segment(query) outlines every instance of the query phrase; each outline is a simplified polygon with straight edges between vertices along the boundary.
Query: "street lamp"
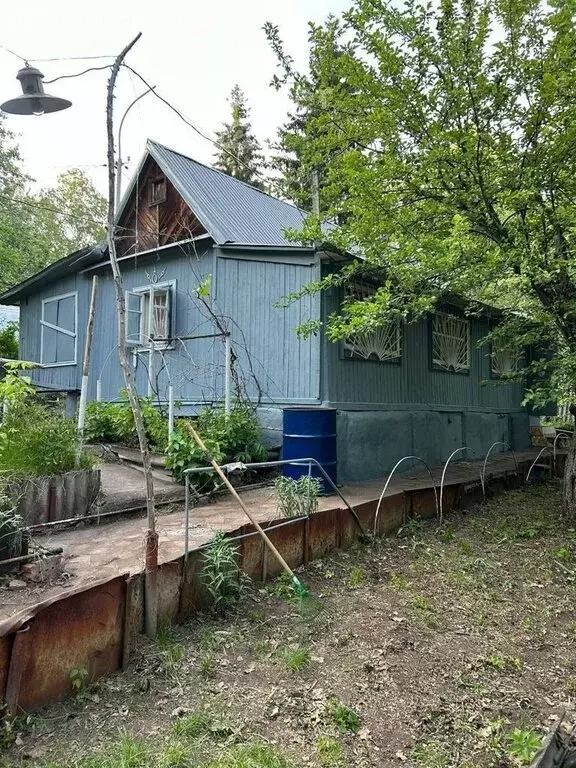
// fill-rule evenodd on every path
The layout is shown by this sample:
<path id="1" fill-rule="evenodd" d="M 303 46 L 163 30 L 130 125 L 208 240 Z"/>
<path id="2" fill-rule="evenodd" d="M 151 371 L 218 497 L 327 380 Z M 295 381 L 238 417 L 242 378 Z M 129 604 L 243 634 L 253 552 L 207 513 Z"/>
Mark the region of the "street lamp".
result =
<path id="1" fill-rule="evenodd" d="M 0 109 L 7 113 L 22 115 L 34 115 L 38 116 L 66 109 L 72 105 L 69 100 L 47 94 L 44 90 L 43 80 L 44 76 L 40 70 L 31 66 L 26 62 L 24 67 L 17 72 L 17 78 L 21 84 L 23 94 L 7 101 L 0 105 Z"/>

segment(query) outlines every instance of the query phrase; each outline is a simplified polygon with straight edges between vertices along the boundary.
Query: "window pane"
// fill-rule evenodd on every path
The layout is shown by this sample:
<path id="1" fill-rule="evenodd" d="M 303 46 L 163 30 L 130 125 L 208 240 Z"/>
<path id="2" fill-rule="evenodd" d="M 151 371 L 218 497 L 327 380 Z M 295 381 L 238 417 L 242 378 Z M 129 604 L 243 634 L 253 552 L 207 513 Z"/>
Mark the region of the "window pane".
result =
<path id="1" fill-rule="evenodd" d="M 57 303 L 58 305 L 58 319 L 56 323 L 59 327 L 74 333 L 76 332 L 75 323 L 75 297 L 71 296 L 63 299 L 59 299 Z"/>
<path id="2" fill-rule="evenodd" d="M 128 293 L 127 300 L 127 308 L 129 311 L 140 312 L 141 308 L 142 296 L 138 294 L 134 293 Z"/>
<path id="3" fill-rule="evenodd" d="M 47 327 L 42 327 L 42 357 L 41 362 L 44 364 L 48 364 L 57 362 L 57 336 L 62 334 L 58 334 L 57 331 Z"/>
<path id="4" fill-rule="evenodd" d="M 56 332 L 56 362 L 60 363 L 73 362 L 75 355 L 75 338 L 69 336 L 65 334 Z"/>
<path id="5" fill-rule="evenodd" d="M 43 304 L 43 320 L 50 323 L 54 325 L 58 325 L 58 300 L 51 300 Z"/>
<path id="6" fill-rule="evenodd" d="M 153 338 L 168 338 L 170 334 L 169 325 L 169 298 L 167 290 L 163 289 L 161 290 L 155 290 L 153 296 L 153 310 L 152 321 L 153 325 L 152 334 Z"/>
<path id="7" fill-rule="evenodd" d="M 141 314 L 138 312 L 133 312 L 129 311 L 127 314 L 127 321 L 126 332 L 128 341 L 136 342 L 140 342 L 140 328 Z"/>

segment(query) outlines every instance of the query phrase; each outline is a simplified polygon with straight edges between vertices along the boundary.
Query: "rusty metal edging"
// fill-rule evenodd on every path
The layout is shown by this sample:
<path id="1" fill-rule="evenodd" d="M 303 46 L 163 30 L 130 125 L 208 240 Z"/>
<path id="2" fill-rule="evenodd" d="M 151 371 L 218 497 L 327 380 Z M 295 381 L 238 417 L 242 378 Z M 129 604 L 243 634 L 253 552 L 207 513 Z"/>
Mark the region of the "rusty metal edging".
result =
<path id="1" fill-rule="evenodd" d="M 27 662 L 27 653 L 30 642 L 30 625 L 27 624 L 15 632 L 10 658 L 5 694 L 6 710 L 7 714 L 13 716 L 17 714 L 20 691 L 23 673 Z"/>

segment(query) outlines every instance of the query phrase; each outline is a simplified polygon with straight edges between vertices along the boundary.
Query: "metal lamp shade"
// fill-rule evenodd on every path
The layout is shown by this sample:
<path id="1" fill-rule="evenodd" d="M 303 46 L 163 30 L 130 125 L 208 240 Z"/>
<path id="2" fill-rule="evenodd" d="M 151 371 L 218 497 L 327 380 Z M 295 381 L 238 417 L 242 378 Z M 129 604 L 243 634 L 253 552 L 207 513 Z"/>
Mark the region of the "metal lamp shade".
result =
<path id="1" fill-rule="evenodd" d="M 69 100 L 53 96 L 44 92 L 43 75 L 37 68 L 26 66 L 17 73 L 17 78 L 21 83 L 23 94 L 7 101 L 0 105 L 0 109 L 7 113 L 22 115 L 40 115 L 60 111 L 72 106 Z"/>

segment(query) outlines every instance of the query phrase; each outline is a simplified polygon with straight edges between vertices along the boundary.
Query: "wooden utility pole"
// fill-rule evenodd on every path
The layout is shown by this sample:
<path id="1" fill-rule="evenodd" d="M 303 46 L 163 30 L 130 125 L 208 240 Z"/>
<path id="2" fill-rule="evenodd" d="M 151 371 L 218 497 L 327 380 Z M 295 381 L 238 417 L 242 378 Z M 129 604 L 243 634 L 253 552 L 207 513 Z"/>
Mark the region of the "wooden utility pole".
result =
<path id="1" fill-rule="evenodd" d="M 158 538 L 155 515 L 154 486 L 148 444 L 132 368 L 129 360 L 126 339 L 126 309 L 122 277 L 117 258 L 116 247 L 115 216 L 116 210 L 115 197 L 116 187 L 115 183 L 116 175 L 115 156 L 113 121 L 113 103 L 115 86 L 119 70 L 126 56 L 141 36 L 140 32 L 123 50 L 114 61 L 108 83 L 106 116 L 107 134 L 108 188 L 107 238 L 110 261 L 113 274 L 117 308 L 118 326 L 118 345 L 119 359 L 133 415 L 141 453 L 146 485 L 147 520 L 145 576 L 145 631 L 148 637 L 155 638 L 157 623 L 157 584 Z"/>

